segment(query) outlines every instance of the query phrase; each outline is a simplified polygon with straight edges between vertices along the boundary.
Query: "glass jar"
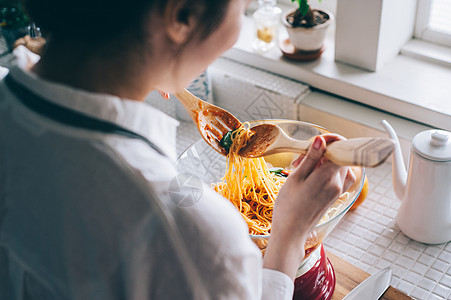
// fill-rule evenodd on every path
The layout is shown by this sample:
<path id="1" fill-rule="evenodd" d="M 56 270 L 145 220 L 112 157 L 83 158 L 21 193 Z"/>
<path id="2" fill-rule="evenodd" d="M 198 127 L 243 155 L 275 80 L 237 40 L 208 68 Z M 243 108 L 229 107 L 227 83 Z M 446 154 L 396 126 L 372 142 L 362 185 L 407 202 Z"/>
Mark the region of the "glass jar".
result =
<path id="1" fill-rule="evenodd" d="M 259 0 L 259 9 L 254 12 L 253 17 L 255 29 L 255 35 L 253 43 L 253 49 L 258 53 L 262 54 L 267 52 L 277 44 L 279 27 L 282 10 L 276 6 L 278 0 Z"/>

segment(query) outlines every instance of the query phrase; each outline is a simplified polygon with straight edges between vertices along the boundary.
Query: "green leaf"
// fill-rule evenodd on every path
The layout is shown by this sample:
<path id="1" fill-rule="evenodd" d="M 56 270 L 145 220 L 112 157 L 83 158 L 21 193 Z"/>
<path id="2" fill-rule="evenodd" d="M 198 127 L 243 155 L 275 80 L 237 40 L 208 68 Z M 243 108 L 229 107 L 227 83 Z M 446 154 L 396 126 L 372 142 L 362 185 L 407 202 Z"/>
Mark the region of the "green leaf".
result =
<path id="1" fill-rule="evenodd" d="M 268 170 L 272 173 L 277 173 L 275 174 L 282 172 L 283 170 L 283 168 L 277 167 L 272 167 L 274 168 L 271 168 Z"/>
<path id="2" fill-rule="evenodd" d="M 232 139 L 232 131 L 228 131 L 221 139 L 219 143 L 223 147 L 228 153 L 233 142 Z"/>
<path id="3" fill-rule="evenodd" d="M 299 0 L 299 9 L 302 15 L 305 16 L 306 16 L 309 10 L 309 5 L 307 1 L 308 0 Z"/>

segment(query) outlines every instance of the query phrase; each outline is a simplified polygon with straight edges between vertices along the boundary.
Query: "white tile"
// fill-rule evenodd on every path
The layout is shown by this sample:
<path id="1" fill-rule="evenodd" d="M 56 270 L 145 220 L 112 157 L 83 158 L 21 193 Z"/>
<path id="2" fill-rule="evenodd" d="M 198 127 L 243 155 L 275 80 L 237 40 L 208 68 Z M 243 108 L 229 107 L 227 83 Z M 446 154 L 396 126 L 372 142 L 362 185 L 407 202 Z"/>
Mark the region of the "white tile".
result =
<path id="1" fill-rule="evenodd" d="M 446 299 L 438 295 L 431 293 L 431 295 L 430 293 L 426 299 L 427 300 L 442 300 Z"/>
<path id="2" fill-rule="evenodd" d="M 403 253 L 403 255 L 413 260 L 417 260 L 421 254 L 421 252 L 417 250 L 412 248 L 413 247 L 408 247 L 410 248 L 405 249 Z"/>
<path id="3" fill-rule="evenodd" d="M 386 210 L 384 211 L 384 215 L 391 220 L 394 220 L 396 218 L 397 210 L 394 209 L 389 207 L 386 207 Z"/>
<path id="4" fill-rule="evenodd" d="M 352 257 L 356 259 L 356 260 L 360 260 L 360 259 L 364 253 L 365 252 L 355 247 L 350 250 L 348 254 Z"/>
<path id="5" fill-rule="evenodd" d="M 361 269 L 366 272 L 368 272 L 369 268 L 369 266 L 363 262 L 361 261 L 357 261 L 356 263 L 356 267 L 360 268 Z"/>
<path id="6" fill-rule="evenodd" d="M 330 235 L 339 238 L 337 239 L 342 239 L 340 238 L 348 233 L 339 227 L 341 226 L 337 227 L 332 231 Z"/>
<path id="7" fill-rule="evenodd" d="M 450 253 L 446 251 L 442 251 L 438 256 L 438 260 L 439 259 L 445 262 L 450 263 L 451 261 L 451 253 Z"/>
<path id="8" fill-rule="evenodd" d="M 379 203 L 375 205 L 373 209 L 373 211 L 374 211 L 380 214 L 381 215 L 384 211 L 386 208 L 382 205 L 380 205 Z"/>
<path id="9" fill-rule="evenodd" d="M 340 249 L 337 248 L 333 250 L 333 253 L 342 258 L 346 260 L 347 260 L 347 253 L 340 250 Z"/>
<path id="10" fill-rule="evenodd" d="M 356 246 L 364 251 L 366 251 L 370 248 L 372 244 L 369 242 L 363 239 L 360 239 L 356 245 Z"/>
<path id="11" fill-rule="evenodd" d="M 397 242 L 402 243 L 400 244 L 408 245 L 412 240 L 403 234 L 400 234 L 397 238 Z"/>
<path id="12" fill-rule="evenodd" d="M 365 236 L 364 235 L 366 231 L 367 233 L 367 228 L 362 226 L 355 226 L 352 231 L 352 235 L 353 234 L 359 237 Z"/>
<path id="13" fill-rule="evenodd" d="M 400 231 L 396 231 L 391 228 L 385 228 L 385 229 L 382 234 L 384 236 L 388 238 L 393 240 L 394 239 L 398 236 L 399 232 Z"/>
<path id="14" fill-rule="evenodd" d="M 437 246 L 428 246 L 424 251 L 424 253 L 428 254 L 434 257 L 437 257 L 441 252 L 441 248 L 440 248 Z"/>
<path id="15" fill-rule="evenodd" d="M 433 269 L 429 269 L 425 274 L 425 278 L 426 277 L 436 282 L 437 282 L 441 279 L 442 275 L 443 274 L 438 271 Z"/>
<path id="16" fill-rule="evenodd" d="M 349 252 L 349 251 L 353 246 L 354 248 L 354 246 L 344 241 L 342 241 L 337 245 L 337 249 L 338 248 L 345 253 Z"/>
<path id="17" fill-rule="evenodd" d="M 449 293 L 449 288 L 446 287 L 442 285 L 438 284 L 439 285 L 436 285 L 432 291 L 432 293 L 433 293 L 440 296 L 440 297 L 447 298 L 447 297 Z"/>
<path id="18" fill-rule="evenodd" d="M 397 260 L 396 259 L 396 264 L 400 265 L 401 266 L 406 269 L 410 269 L 414 264 L 414 261 L 404 256 L 399 256 Z"/>
<path id="19" fill-rule="evenodd" d="M 361 230 L 357 231 L 353 231 L 353 235 L 354 234 L 359 237 L 360 240 L 365 239 L 365 241 L 368 234 L 368 232 L 371 232 L 365 227 L 361 227 Z"/>
<path id="20" fill-rule="evenodd" d="M 390 190 L 390 192 L 389 190 L 387 194 L 386 192 L 386 196 L 394 200 L 398 200 L 397 199 L 396 195 L 393 190 Z"/>
<path id="21" fill-rule="evenodd" d="M 419 282 L 418 286 L 426 290 L 431 291 L 433 291 L 432 290 L 436 284 L 436 282 L 432 280 L 425 277 Z"/>
<path id="22" fill-rule="evenodd" d="M 397 231 L 399 231 L 402 236 L 404 234 L 402 233 L 400 228 L 399 227 L 396 223 L 395 221 L 390 227 Z"/>
<path id="23" fill-rule="evenodd" d="M 420 252 L 422 252 L 426 249 L 427 245 L 424 244 L 416 241 L 412 241 L 409 246 L 410 246 L 410 248 L 414 249 Z"/>
<path id="24" fill-rule="evenodd" d="M 386 188 L 379 186 L 375 186 L 377 187 L 372 188 L 372 192 L 378 194 L 380 195 L 378 196 L 383 196 L 385 194 Z"/>
<path id="25" fill-rule="evenodd" d="M 384 178 L 382 182 L 380 183 L 388 189 L 386 190 L 392 190 L 391 186 L 392 184 L 392 180 L 390 176 L 384 176 Z"/>
<path id="26" fill-rule="evenodd" d="M 381 224 L 384 229 L 388 226 L 390 226 L 391 223 L 395 221 L 391 218 L 389 218 L 383 215 L 381 215 L 379 219 L 376 221 L 380 224 Z"/>
<path id="27" fill-rule="evenodd" d="M 371 266 L 373 266 L 376 262 L 378 258 L 374 255 L 370 253 L 366 253 L 362 255 L 361 260 L 362 261 L 367 264 Z"/>
<path id="28" fill-rule="evenodd" d="M 440 279 L 439 283 L 450 288 L 451 290 L 451 276 L 446 274 Z"/>
<path id="29" fill-rule="evenodd" d="M 366 240 L 372 243 L 374 243 L 377 239 L 380 236 L 375 233 L 368 230 L 363 237 Z"/>
<path id="30" fill-rule="evenodd" d="M 381 236 L 374 242 L 377 244 L 385 248 L 387 248 L 391 243 L 393 241 L 385 237 Z"/>
<path id="31" fill-rule="evenodd" d="M 383 269 L 387 267 L 392 267 L 392 263 L 389 261 L 383 259 L 379 259 L 376 263 L 375 266 L 380 269 Z"/>
<path id="32" fill-rule="evenodd" d="M 401 282 L 397 285 L 397 289 L 398 289 L 407 294 L 411 294 L 411 293 L 415 286 L 412 284 L 408 282 L 403 281 L 399 281 Z"/>
<path id="33" fill-rule="evenodd" d="M 393 200 L 388 197 L 383 197 L 379 199 L 379 204 L 380 204 L 386 207 L 389 207 Z"/>
<path id="34" fill-rule="evenodd" d="M 429 295 L 429 291 L 426 290 L 417 286 L 412 291 L 410 295 L 411 296 L 417 299 L 427 299 L 425 298 Z"/>
<path id="35" fill-rule="evenodd" d="M 398 277 L 402 278 L 406 273 L 407 272 L 404 268 L 396 264 L 391 266 L 393 274 L 397 276 Z"/>
<path id="36" fill-rule="evenodd" d="M 352 245 L 356 245 L 356 242 L 357 244 L 359 240 L 360 240 L 358 236 L 354 235 L 353 233 L 349 233 L 345 238 L 343 241 Z"/>
<path id="37" fill-rule="evenodd" d="M 367 200 L 369 200 L 371 202 L 377 203 L 380 198 L 380 195 L 372 193 L 372 190 L 370 189 L 368 194 L 367 196 Z"/>
<path id="38" fill-rule="evenodd" d="M 390 284 L 394 287 L 397 288 L 401 281 L 400 278 L 394 275 L 393 275 L 391 279 L 391 280 Z"/>
<path id="39" fill-rule="evenodd" d="M 372 253 L 379 257 L 384 253 L 385 249 L 385 248 L 376 244 L 373 244 L 368 251 L 371 253 Z"/>
<path id="40" fill-rule="evenodd" d="M 356 213 L 352 213 L 352 212 L 348 214 L 346 220 L 350 222 L 355 224 L 359 224 L 360 226 L 360 222 L 362 218 L 363 217 Z"/>
<path id="41" fill-rule="evenodd" d="M 422 280 L 422 276 L 418 274 L 411 271 L 407 271 L 409 272 L 406 272 L 403 278 L 403 280 L 407 281 L 416 286 L 417 286 L 420 281 Z"/>
<path id="42" fill-rule="evenodd" d="M 330 235 L 324 240 L 324 244 L 327 245 L 336 245 L 341 242 L 340 240 L 335 237 L 331 235 Z"/>
<path id="43" fill-rule="evenodd" d="M 434 257 L 429 255 L 425 253 L 424 253 L 422 254 L 421 254 L 417 261 L 422 263 L 428 266 L 431 266 L 435 260 L 435 258 Z"/>
<path id="44" fill-rule="evenodd" d="M 392 208 L 397 211 L 398 211 L 399 208 L 401 204 L 402 203 L 398 200 L 399 201 L 393 201 L 393 203 L 389 206 Z"/>
<path id="45" fill-rule="evenodd" d="M 390 249 L 395 252 L 400 254 L 401 253 L 407 248 L 407 245 L 404 244 L 399 242 L 397 239 L 396 241 L 392 242 L 391 246 L 390 244 Z"/>
<path id="46" fill-rule="evenodd" d="M 384 259 L 393 263 L 394 262 L 396 262 L 399 256 L 399 253 L 393 252 L 395 251 L 387 250 L 383 255 L 383 257 Z"/>
<path id="47" fill-rule="evenodd" d="M 371 210 L 366 216 L 367 219 L 371 221 L 375 221 L 374 222 L 379 218 L 379 214 L 376 213 Z"/>
<path id="48" fill-rule="evenodd" d="M 358 261 L 352 257 L 347 255 L 346 253 L 347 257 L 346 255 L 346 261 L 347 261 L 352 264 L 355 265 L 356 265 Z"/>
<path id="49" fill-rule="evenodd" d="M 373 223 L 371 227 L 369 229 L 373 232 L 379 235 L 383 235 L 382 234 L 385 230 L 386 226 L 381 225 L 376 223 Z M 381 219 L 381 216 L 380 216 L 377 221 L 378 223 Z"/>
<path id="50" fill-rule="evenodd" d="M 373 224 L 374 223 L 370 221 L 365 218 L 362 218 L 359 222 L 359 227 L 365 228 L 366 229 L 370 228 Z"/>
<path id="51" fill-rule="evenodd" d="M 421 275 L 422 277 L 429 269 L 429 267 L 421 263 L 417 262 L 413 265 L 413 266 L 411 270 Z"/>
<path id="52" fill-rule="evenodd" d="M 432 265 L 432 268 L 439 271 L 440 272 L 445 273 L 448 268 L 448 263 L 440 260 L 436 260 Z"/>
<path id="53" fill-rule="evenodd" d="M 343 219 L 343 220 L 340 225 L 340 228 L 347 232 L 353 231 L 351 230 L 357 225 L 353 223 L 346 219 Z"/>

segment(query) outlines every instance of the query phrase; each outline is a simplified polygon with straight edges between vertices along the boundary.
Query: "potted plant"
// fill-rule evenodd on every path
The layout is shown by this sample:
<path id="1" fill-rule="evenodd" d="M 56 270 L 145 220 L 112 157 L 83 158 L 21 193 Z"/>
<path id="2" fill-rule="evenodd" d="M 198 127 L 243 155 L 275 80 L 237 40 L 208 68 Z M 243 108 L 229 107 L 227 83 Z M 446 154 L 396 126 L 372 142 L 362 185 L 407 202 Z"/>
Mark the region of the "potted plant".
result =
<path id="1" fill-rule="evenodd" d="M 288 33 L 290 43 L 294 46 L 295 50 L 298 54 L 306 54 L 313 58 L 317 57 L 322 54 L 324 39 L 328 28 L 333 22 L 334 18 L 332 13 L 323 9 L 315 9 L 310 6 L 307 0 L 292 0 L 292 2 L 296 1 L 298 3 L 298 7 L 292 10 L 287 11 L 283 16 L 282 21 Z"/>

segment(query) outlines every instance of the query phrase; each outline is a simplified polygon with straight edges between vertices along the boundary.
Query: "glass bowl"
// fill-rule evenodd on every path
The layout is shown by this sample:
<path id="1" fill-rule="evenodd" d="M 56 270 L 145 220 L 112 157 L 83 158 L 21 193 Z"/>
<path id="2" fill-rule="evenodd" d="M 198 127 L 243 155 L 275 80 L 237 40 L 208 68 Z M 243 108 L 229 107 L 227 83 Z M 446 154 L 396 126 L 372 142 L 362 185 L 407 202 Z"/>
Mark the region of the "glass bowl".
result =
<path id="1" fill-rule="evenodd" d="M 205 183 L 218 183 L 225 174 L 226 166 L 226 157 L 221 155 L 208 145 L 203 139 L 194 143 L 181 154 L 176 164 L 179 172 L 192 174 L 202 179 Z M 316 225 L 308 237 L 305 246 L 305 257 L 300 264 L 301 268 L 308 260 L 310 253 L 317 249 L 322 242 L 342 218 L 356 200 L 360 193 L 363 186 L 364 178 L 364 168 L 358 167 L 352 167 L 356 177 L 356 181 L 343 197 L 333 204 L 326 214 L 328 220 Z M 317 135 L 331 132 L 319 126 L 312 124 L 299 121 L 285 120 L 262 120 L 258 121 L 250 121 L 251 127 L 259 124 L 268 123 L 275 124 L 282 128 L 288 136 L 298 139 L 307 140 Z M 283 153 L 265 157 L 265 160 L 270 163 L 275 167 L 287 167 L 291 166 L 292 161 L 297 158 L 300 154 L 290 153 Z M 264 255 L 269 239 L 269 235 L 250 235 L 251 239 L 257 245 Z"/>

